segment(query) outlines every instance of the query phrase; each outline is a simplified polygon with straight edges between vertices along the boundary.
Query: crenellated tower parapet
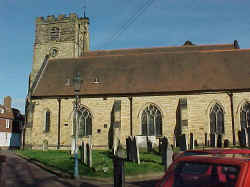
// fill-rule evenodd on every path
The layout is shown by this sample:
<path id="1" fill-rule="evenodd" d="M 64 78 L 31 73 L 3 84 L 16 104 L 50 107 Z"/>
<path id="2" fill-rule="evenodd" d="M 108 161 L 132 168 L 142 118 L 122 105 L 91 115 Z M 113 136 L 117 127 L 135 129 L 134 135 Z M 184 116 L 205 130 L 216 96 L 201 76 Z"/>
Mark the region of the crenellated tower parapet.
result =
<path id="1" fill-rule="evenodd" d="M 32 85 L 33 81 L 43 62 L 46 55 L 48 55 L 52 58 L 58 58 L 56 57 L 64 58 L 82 56 L 84 52 L 89 51 L 89 31 L 88 27 L 89 23 L 89 18 L 84 15 L 83 17 L 78 17 L 76 13 L 71 13 L 68 15 L 63 14 L 56 16 L 54 15 L 50 15 L 46 17 L 40 17 L 36 18 L 36 25 L 34 47 L 34 54 L 33 61 L 32 70 L 30 78 L 30 85 Z"/>

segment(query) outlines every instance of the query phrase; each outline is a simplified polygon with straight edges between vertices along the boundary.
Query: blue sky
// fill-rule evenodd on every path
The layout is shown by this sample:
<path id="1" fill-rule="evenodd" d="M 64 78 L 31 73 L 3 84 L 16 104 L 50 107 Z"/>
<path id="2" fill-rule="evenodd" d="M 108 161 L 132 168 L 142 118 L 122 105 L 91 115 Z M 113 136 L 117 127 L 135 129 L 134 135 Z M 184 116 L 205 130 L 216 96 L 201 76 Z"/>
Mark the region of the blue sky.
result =
<path id="1" fill-rule="evenodd" d="M 25 98 L 27 93 L 28 81 L 28 77 L 32 66 L 35 20 L 36 17 L 52 15 L 75 13 L 82 16 L 82 7 L 87 3 L 87 15 L 90 19 L 90 28 L 91 50 L 104 49 L 137 48 L 164 46 L 175 46 L 182 45 L 187 39 L 196 44 L 215 44 L 232 43 L 236 39 L 238 40 L 241 48 L 250 48 L 250 20 L 249 18 L 250 0 L 154 0 L 153 4 L 126 29 L 116 40 L 110 41 L 111 39 L 120 29 L 148 0 L 43 0 L 0 0 L 0 54 L 1 58 L 0 79 L 1 84 L 0 93 L 0 104 L 3 103 L 3 97 L 8 95 L 12 97 L 13 106 L 24 113 Z"/>

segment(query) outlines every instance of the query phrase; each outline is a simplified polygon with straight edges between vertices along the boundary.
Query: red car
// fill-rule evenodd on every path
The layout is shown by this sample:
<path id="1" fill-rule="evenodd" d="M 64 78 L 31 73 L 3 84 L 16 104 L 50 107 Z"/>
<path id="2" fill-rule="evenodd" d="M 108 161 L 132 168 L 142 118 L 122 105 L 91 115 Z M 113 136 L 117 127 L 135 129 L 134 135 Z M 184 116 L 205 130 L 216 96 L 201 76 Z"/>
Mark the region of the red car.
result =
<path id="1" fill-rule="evenodd" d="M 206 155 L 200 155 L 184 156 L 177 159 L 171 164 L 163 178 L 159 182 L 156 187 L 215 187 L 250 187 L 250 154 L 208 154 Z"/>
<path id="2" fill-rule="evenodd" d="M 231 148 L 213 148 L 211 149 L 206 149 L 192 150 L 188 150 L 180 153 L 176 155 L 173 155 L 173 160 L 175 160 L 183 156 L 199 155 L 216 154 L 250 154 L 250 150 L 248 149 L 241 149 L 237 148 L 239 149 Z"/>

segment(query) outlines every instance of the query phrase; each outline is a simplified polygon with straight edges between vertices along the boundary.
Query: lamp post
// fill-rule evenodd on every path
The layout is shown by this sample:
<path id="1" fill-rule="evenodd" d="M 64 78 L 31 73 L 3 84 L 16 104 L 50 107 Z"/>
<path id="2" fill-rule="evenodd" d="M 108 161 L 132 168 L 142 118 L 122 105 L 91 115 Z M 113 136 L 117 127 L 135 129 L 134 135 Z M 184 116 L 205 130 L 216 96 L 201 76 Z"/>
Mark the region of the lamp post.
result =
<path id="1" fill-rule="evenodd" d="M 78 161 L 78 131 L 79 125 L 78 112 L 80 109 L 79 93 L 80 91 L 82 81 L 81 79 L 80 72 L 76 72 L 76 73 L 73 78 L 73 83 L 75 99 L 75 102 L 73 102 L 73 106 L 75 114 L 75 119 L 76 117 L 75 124 L 75 143 L 74 158 L 75 162 L 74 169 L 74 176 L 75 178 L 79 178 Z"/>

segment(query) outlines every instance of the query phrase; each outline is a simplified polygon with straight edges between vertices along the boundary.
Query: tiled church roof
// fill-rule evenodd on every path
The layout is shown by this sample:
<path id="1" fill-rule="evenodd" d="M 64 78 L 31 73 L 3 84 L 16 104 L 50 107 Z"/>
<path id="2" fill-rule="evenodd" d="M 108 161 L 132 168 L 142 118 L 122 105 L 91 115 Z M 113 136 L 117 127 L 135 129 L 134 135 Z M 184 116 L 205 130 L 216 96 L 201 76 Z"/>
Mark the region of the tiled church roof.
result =
<path id="1" fill-rule="evenodd" d="M 80 71 L 83 81 L 80 94 L 85 96 L 104 95 L 157 94 L 161 93 L 201 91 L 238 90 L 246 89 L 250 88 L 250 49 L 236 49 L 231 45 L 216 45 L 214 46 L 200 46 L 180 47 L 176 50 L 172 48 L 132 49 L 124 50 L 100 51 L 89 52 L 84 56 L 79 58 L 57 59 L 51 59 L 45 67 L 37 84 L 32 94 L 33 97 L 63 96 L 70 96 L 74 94 L 72 85 L 69 84 L 75 71 Z M 93 80 L 98 77 L 101 83 L 94 85 Z"/>

